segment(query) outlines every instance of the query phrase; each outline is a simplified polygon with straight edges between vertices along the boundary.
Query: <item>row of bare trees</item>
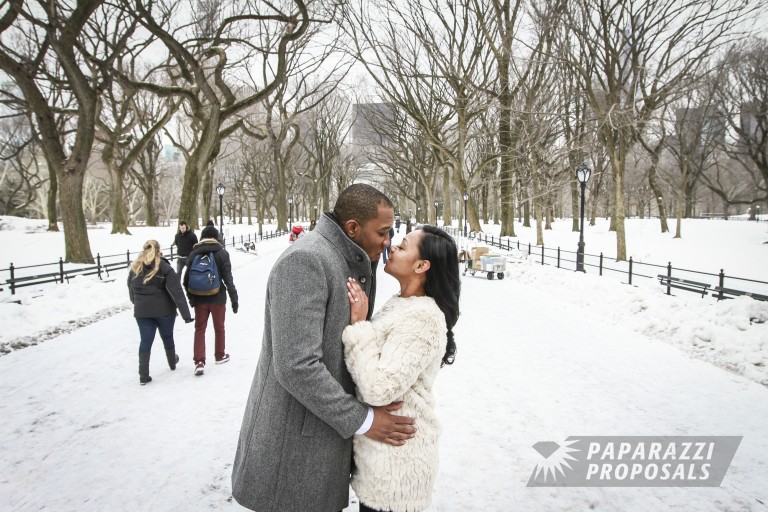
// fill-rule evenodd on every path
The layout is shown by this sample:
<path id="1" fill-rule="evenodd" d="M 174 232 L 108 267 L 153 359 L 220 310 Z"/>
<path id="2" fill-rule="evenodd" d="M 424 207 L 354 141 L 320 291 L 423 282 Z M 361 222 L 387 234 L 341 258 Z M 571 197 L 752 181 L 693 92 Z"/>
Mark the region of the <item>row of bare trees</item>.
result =
<path id="1" fill-rule="evenodd" d="M 586 159 L 596 172 L 590 184 L 591 220 L 604 200 L 617 237 L 617 258 L 626 259 L 625 221 L 630 192 L 643 212 L 653 197 L 666 231 L 666 200 L 673 196 L 679 237 L 681 217 L 690 216 L 696 193 L 705 187 L 721 198 L 724 208 L 766 201 L 767 107 L 765 64 L 766 41 L 748 38 L 747 19 L 765 13 L 765 3 L 740 0 L 667 0 L 615 1 L 590 0 L 527 2 L 520 0 L 408 0 L 392 3 L 382 0 L 359 0 L 343 14 L 351 52 L 368 71 L 374 86 L 370 97 L 394 106 L 395 113 L 376 108 L 372 112 L 384 142 L 370 151 L 386 164 L 399 195 L 412 201 L 420 198 L 433 220 L 433 196 L 441 198 L 445 220 L 452 218 L 451 205 L 466 192 L 472 198 L 468 216 L 473 230 L 480 230 L 479 211 L 489 221 L 486 203 L 490 184 L 496 194 L 502 235 L 514 236 L 514 218 L 536 218 L 539 244 L 543 242 L 542 226 L 550 224 L 557 197 L 570 195 L 574 230 L 578 229 L 576 165 Z"/>
<path id="2" fill-rule="evenodd" d="M 363 162 L 374 167 L 401 210 L 413 207 L 427 214 L 422 220 L 436 222 L 435 200 L 445 221 L 462 216 L 461 196 L 469 194 L 468 220 L 473 230 L 481 230 L 481 221 L 499 220 L 502 235 L 514 236 L 515 222 L 535 220 L 540 244 L 555 215 L 573 216 L 573 230 L 578 229 L 578 189 L 573 169 L 584 160 L 595 170 L 589 185 L 590 221 L 605 213 L 617 235 L 617 258 L 626 259 L 625 217 L 632 206 L 642 214 L 654 202 L 665 231 L 670 208 L 674 205 L 679 237 L 682 217 L 690 216 L 703 189 L 721 202 L 724 211 L 768 200 L 768 81 L 766 77 L 766 41 L 749 37 L 745 21 L 766 12 L 766 0 L 572 0 L 399 0 L 241 2 L 234 0 L 67 0 L 55 2 L 8 0 L 0 4 L 0 115 L 0 200 L 6 213 L 36 211 L 48 215 L 50 229 L 56 229 L 59 212 L 64 225 L 67 261 L 91 261 L 84 215 L 108 212 L 115 233 L 124 233 L 139 207 L 150 224 L 157 222 L 158 206 L 194 223 L 213 216 L 212 191 L 218 180 L 227 184 L 227 210 L 232 218 L 275 218 L 280 227 L 286 226 L 290 212 L 310 219 L 329 207 L 336 192 L 358 178 Z M 108 200 L 96 192 L 88 168 L 99 163 L 109 182 Z M 367 137 L 350 145 L 352 125 L 363 116 Z M 180 155 L 176 168 L 161 156 L 170 152 Z M 359 69 L 367 76 L 365 87 L 351 71 Z"/>
<path id="3" fill-rule="evenodd" d="M 160 152 L 170 144 L 183 156 L 184 168 L 178 215 L 196 224 L 199 217 L 210 218 L 213 175 L 221 156 L 237 154 L 242 158 L 262 142 L 271 148 L 269 172 L 278 187 L 270 194 L 283 221 L 290 148 L 301 140 L 297 117 L 331 94 L 343 74 L 344 59 L 327 66 L 335 45 L 328 44 L 318 53 L 321 43 L 334 42 L 335 2 L 291 0 L 276 3 L 211 0 L 189 2 L 78 0 L 55 2 L 9 0 L 0 5 L 0 71 L 3 75 L 2 104 L 4 125 L 11 134 L 2 141 L 4 166 L 25 170 L 17 174 L 28 177 L 27 195 L 41 187 L 32 167 L 45 163 L 49 228 L 56 231 L 59 211 L 64 228 L 67 262 L 92 261 L 84 217 L 86 172 L 97 153 L 110 178 L 110 210 L 114 232 L 128 232 L 130 186 L 142 191 L 148 222 L 155 220 L 162 170 L 158 164 Z M 232 151 L 227 146 L 246 135 L 249 142 Z M 12 205 L 30 204 L 30 197 L 10 199 Z"/>

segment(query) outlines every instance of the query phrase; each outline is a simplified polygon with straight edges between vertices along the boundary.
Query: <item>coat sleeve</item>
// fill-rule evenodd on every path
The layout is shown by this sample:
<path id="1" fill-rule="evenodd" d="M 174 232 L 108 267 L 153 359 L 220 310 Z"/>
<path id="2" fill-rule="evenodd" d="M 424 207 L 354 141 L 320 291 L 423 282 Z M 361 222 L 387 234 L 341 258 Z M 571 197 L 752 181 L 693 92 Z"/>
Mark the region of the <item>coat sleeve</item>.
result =
<path id="1" fill-rule="evenodd" d="M 276 378 L 281 386 L 313 414 L 336 430 L 344 438 L 350 438 L 363 423 L 367 414 L 367 407 L 346 391 L 330 372 L 324 362 L 324 326 L 330 293 L 329 286 L 321 261 L 313 254 L 296 251 L 280 259 L 273 268 L 268 284 L 267 295 L 270 320 L 274 370 Z"/>
<path id="2" fill-rule="evenodd" d="M 226 250 L 221 250 L 216 253 L 221 255 L 221 264 L 219 270 L 222 279 L 224 283 L 231 302 L 238 302 L 238 293 L 233 281 L 231 265 L 231 260 L 229 254 Z"/>
<path id="3" fill-rule="evenodd" d="M 401 315 L 400 327 L 392 331 L 382 340 L 384 334 L 375 322 L 361 321 L 347 327 L 342 336 L 345 348 L 345 361 L 361 396 L 366 403 L 376 406 L 385 405 L 399 400 L 412 385 L 416 383 L 419 376 L 439 355 L 446 330 L 444 317 L 441 312 L 439 316 L 433 311 L 413 307 Z"/>
<path id="4" fill-rule="evenodd" d="M 163 266 L 165 278 L 165 289 L 172 299 L 182 317 L 186 321 L 191 320 L 191 316 L 187 301 L 178 276 L 175 271 L 169 263 L 163 262 Z"/>
<path id="5" fill-rule="evenodd" d="M 133 271 L 129 270 L 127 281 L 127 284 L 129 292 L 129 296 L 131 303 L 134 303 L 134 297 L 133 290 L 131 284 L 134 277 L 135 277 Z"/>

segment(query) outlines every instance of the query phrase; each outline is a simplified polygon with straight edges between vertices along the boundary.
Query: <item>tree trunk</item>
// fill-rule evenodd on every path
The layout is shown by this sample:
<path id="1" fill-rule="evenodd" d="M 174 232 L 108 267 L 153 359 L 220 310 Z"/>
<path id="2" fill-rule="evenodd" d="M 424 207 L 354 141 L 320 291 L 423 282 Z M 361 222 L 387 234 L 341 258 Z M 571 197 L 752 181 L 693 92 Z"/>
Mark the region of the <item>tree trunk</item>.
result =
<path id="1" fill-rule="evenodd" d="M 624 190 L 624 156 L 620 150 L 615 150 L 611 162 L 614 180 L 614 202 L 613 209 L 614 213 L 611 222 L 616 232 L 617 250 L 616 257 L 618 261 L 626 261 L 626 240 L 625 225 L 624 221 L 625 217 L 625 210 L 623 188 Z"/>
<path id="2" fill-rule="evenodd" d="M 580 228 L 579 224 L 580 222 L 580 202 L 578 181 L 574 178 L 570 180 L 571 190 L 571 202 L 572 224 L 572 232 L 579 232 Z M 592 217 L 592 222 L 589 224 L 594 226 L 593 221 L 594 217 Z M 593 214 L 594 216 L 594 205 L 593 207 Z"/>
<path id="3" fill-rule="evenodd" d="M 543 231 L 542 226 L 543 222 L 543 201 L 540 199 L 534 199 L 533 202 L 534 214 L 536 225 L 536 245 L 540 246 L 544 245 Z M 534 188 L 536 196 L 538 196 L 536 188 L 535 190 Z"/>
<path id="4" fill-rule="evenodd" d="M 527 198 L 523 201 L 523 227 L 531 227 L 530 221 L 531 213 L 531 199 Z"/>
<path id="5" fill-rule="evenodd" d="M 451 226 L 453 218 L 452 203 L 450 191 L 450 186 L 451 182 L 450 175 L 450 168 L 447 166 L 444 172 L 444 177 L 442 189 L 443 206 L 442 213 L 444 226 Z"/>
<path id="6" fill-rule="evenodd" d="M 156 188 L 154 180 L 148 180 L 147 187 L 145 195 L 146 226 L 156 227 L 158 224 L 157 214 L 155 206 L 155 198 Z"/>
<path id="7" fill-rule="evenodd" d="M 47 195 L 47 207 L 48 227 L 47 231 L 52 232 L 58 232 L 57 198 L 58 186 L 58 179 L 55 171 L 48 166 L 49 182 L 50 186 Z"/>
<path id="8" fill-rule="evenodd" d="M 214 219 L 214 225 L 218 223 L 217 219 L 219 214 L 218 208 L 214 210 L 212 209 L 213 185 L 213 167 L 209 165 L 206 165 L 201 174 L 201 181 L 199 191 L 200 201 L 202 209 L 202 221 L 207 223 L 208 219 Z"/>
<path id="9" fill-rule="evenodd" d="M 63 225 L 65 236 L 65 261 L 72 263 L 94 263 L 93 257 L 91 253 L 85 218 L 82 206 L 83 200 L 84 171 L 67 170 L 63 165 L 58 174 L 60 195 L 59 200 L 62 212 Z"/>
<path id="10" fill-rule="evenodd" d="M 110 196 L 112 223 L 112 229 L 111 234 L 131 234 L 128 228 L 128 218 L 127 211 L 124 200 L 125 192 L 125 175 L 120 170 L 113 157 L 113 152 L 111 148 L 105 147 L 102 152 L 102 160 L 109 171 L 111 181 Z"/>
<path id="11" fill-rule="evenodd" d="M 190 229 L 195 230 L 200 229 L 197 202 L 199 183 L 198 165 L 196 161 L 197 151 L 195 151 L 190 159 L 186 163 L 183 181 L 182 192 L 179 205 L 178 219 L 187 219 Z M 204 226 L 207 219 L 203 219 Z"/>
<path id="12" fill-rule="evenodd" d="M 664 233 L 669 232 L 667 220 L 667 215 L 662 192 L 656 181 L 654 168 L 649 174 L 649 185 L 654 195 L 659 213 L 661 232 Z"/>

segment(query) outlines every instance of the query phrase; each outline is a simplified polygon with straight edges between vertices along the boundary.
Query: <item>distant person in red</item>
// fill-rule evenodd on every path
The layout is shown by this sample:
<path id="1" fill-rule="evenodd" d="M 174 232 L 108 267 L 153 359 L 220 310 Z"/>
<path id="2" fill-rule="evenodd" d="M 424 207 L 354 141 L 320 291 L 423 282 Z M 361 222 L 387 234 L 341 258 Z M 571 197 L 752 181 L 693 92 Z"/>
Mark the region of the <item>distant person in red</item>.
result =
<path id="1" fill-rule="evenodd" d="M 294 225 L 291 231 L 289 238 L 289 242 L 292 243 L 305 233 L 303 227 L 300 225 Z"/>

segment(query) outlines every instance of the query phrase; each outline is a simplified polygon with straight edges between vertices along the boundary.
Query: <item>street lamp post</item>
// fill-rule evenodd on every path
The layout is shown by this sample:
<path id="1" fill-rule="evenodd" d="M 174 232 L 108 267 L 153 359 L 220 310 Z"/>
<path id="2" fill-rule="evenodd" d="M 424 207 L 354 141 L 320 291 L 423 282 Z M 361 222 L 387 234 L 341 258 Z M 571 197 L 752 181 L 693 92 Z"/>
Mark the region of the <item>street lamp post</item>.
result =
<path id="1" fill-rule="evenodd" d="M 756 221 L 760 221 L 760 205 L 756 205 Z"/>
<path id="2" fill-rule="evenodd" d="M 469 197 L 467 193 L 464 193 L 463 197 L 464 203 L 464 234 L 463 232 L 465 239 L 467 236 L 467 204 Z"/>
<path id="3" fill-rule="evenodd" d="M 318 205 L 314 205 L 314 220 L 317 221 L 317 219 Z"/>
<path id="4" fill-rule="evenodd" d="M 221 183 L 219 183 L 216 188 L 217 193 L 219 197 L 219 202 L 220 224 L 221 235 L 223 238 L 223 197 L 225 190 L 225 186 Z"/>
<path id="5" fill-rule="evenodd" d="M 586 162 L 583 162 L 577 166 L 576 173 L 577 179 L 580 183 L 581 193 L 580 224 L 580 235 L 577 252 L 577 260 L 576 271 L 585 272 L 584 263 L 585 246 L 584 239 L 584 217 L 585 195 L 586 184 L 590 178 L 591 174 L 591 170 L 588 166 Z"/>
<path id="6" fill-rule="evenodd" d="M 435 226 L 437 226 L 438 222 L 438 207 L 439 203 L 436 199 L 434 202 L 435 210 Z"/>
<path id="7" fill-rule="evenodd" d="M 293 202 L 292 197 L 290 197 L 288 198 L 289 208 L 289 232 L 292 228 L 292 206 Z"/>

